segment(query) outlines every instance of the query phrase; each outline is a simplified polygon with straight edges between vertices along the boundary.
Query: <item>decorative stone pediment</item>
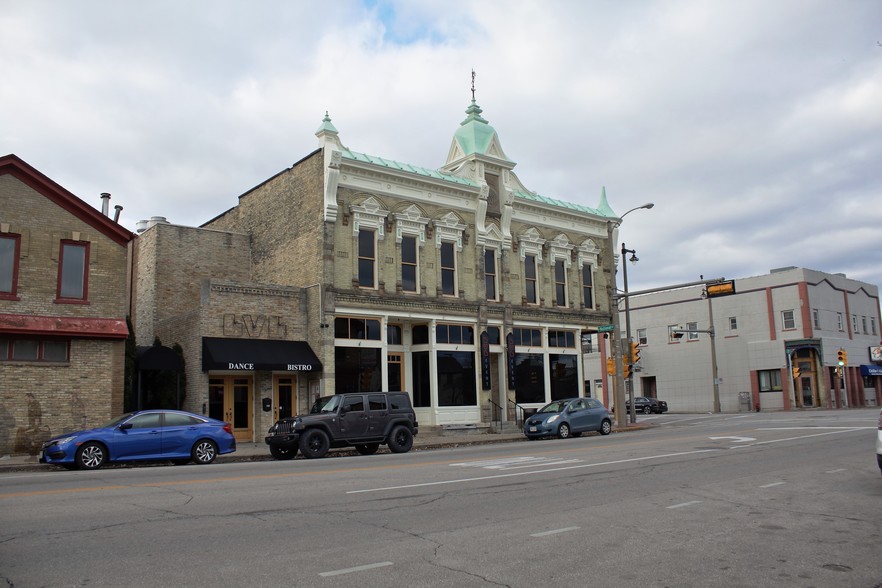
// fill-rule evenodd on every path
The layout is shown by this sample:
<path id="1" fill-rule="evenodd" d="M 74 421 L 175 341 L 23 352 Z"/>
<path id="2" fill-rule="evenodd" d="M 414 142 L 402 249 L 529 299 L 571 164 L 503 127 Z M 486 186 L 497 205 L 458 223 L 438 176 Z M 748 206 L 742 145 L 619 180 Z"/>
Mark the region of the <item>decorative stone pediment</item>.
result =
<path id="1" fill-rule="evenodd" d="M 550 260 L 553 263 L 558 260 L 563 260 L 566 268 L 571 267 L 572 257 L 572 252 L 575 247 L 569 241 L 568 237 L 562 233 L 548 243 L 548 247 Z"/>
<path id="2" fill-rule="evenodd" d="M 455 243 L 457 252 L 461 252 L 463 244 L 463 233 L 467 227 L 455 213 L 450 212 L 439 219 L 433 220 L 433 225 L 435 229 L 435 241 L 436 247 L 440 248 L 443 241 L 451 241 Z"/>
<path id="3" fill-rule="evenodd" d="M 495 223 L 491 223 L 486 226 L 484 231 L 477 234 L 476 239 L 477 245 L 485 250 L 488 249 L 494 249 L 501 252 L 506 246 L 506 239 L 499 227 Z"/>
<path id="4" fill-rule="evenodd" d="M 601 252 L 600 247 L 591 239 L 586 239 L 576 248 L 579 267 L 586 264 L 590 264 L 594 267 L 597 267 L 598 263 L 598 258 Z"/>
<path id="5" fill-rule="evenodd" d="M 431 220 L 427 217 L 424 217 L 421 210 L 417 206 L 412 204 L 402 212 L 394 213 L 393 217 L 395 221 L 395 237 L 397 243 L 401 243 L 403 235 L 407 235 L 416 236 L 421 247 L 425 245 L 426 239 L 426 228 Z"/>
<path id="6" fill-rule="evenodd" d="M 383 240 L 385 233 L 385 220 L 390 213 L 379 200 L 373 196 L 368 196 L 360 205 L 353 204 L 350 208 L 353 215 L 353 235 L 358 235 L 360 229 L 376 229 L 378 239 Z"/>
<path id="7" fill-rule="evenodd" d="M 527 254 L 534 255 L 538 263 L 542 263 L 542 248 L 546 241 L 535 227 L 532 227 L 518 237 L 520 259 L 523 260 Z"/>

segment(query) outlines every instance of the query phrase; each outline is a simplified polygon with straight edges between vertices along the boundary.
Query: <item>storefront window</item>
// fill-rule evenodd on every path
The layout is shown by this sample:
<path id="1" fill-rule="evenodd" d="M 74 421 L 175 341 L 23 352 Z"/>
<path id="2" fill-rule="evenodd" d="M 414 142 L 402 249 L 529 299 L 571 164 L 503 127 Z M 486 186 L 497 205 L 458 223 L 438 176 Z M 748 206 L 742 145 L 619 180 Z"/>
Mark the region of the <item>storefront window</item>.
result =
<path id="1" fill-rule="evenodd" d="M 544 403 L 545 399 L 543 354 L 538 354 L 515 353 L 515 375 L 516 379 L 515 400 L 519 403 Z"/>
<path id="2" fill-rule="evenodd" d="M 579 396 L 577 362 L 577 355 L 567 355 L 551 354 L 549 357 L 551 371 L 550 376 L 551 400 L 557 400 Z"/>
<path id="3" fill-rule="evenodd" d="M 335 367 L 336 393 L 363 392 L 382 391 L 381 356 L 381 349 L 340 347 L 335 347 Z"/>
<path id="4" fill-rule="evenodd" d="M 765 371 L 758 371 L 759 385 L 760 392 L 782 391 L 782 387 L 780 370 L 765 370 Z"/>
<path id="5" fill-rule="evenodd" d="M 473 406 L 477 404 L 476 385 L 475 354 L 470 352 L 437 351 L 438 377 L 438 406 Z"/>
<path id="6" fill-rule="evenodd" d="M 428 407 L 431 405 L 430 386 L 430 378 L 429 351 L 423 351 L 412 353 L 413 377 L 413 405 L 416 407 Z"/>

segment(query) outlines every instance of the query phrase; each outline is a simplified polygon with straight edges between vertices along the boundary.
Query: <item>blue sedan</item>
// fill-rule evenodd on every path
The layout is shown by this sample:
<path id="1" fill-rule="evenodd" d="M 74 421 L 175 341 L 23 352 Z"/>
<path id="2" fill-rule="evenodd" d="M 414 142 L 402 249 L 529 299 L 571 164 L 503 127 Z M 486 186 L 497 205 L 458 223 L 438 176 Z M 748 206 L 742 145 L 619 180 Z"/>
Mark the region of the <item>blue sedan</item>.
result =
<path id="1" fill-rule="evenodd" d="M 109 462 L 169 460 L 177 464 L 184 464 L 192 461 L 198 464 L 208 464 L 213 462 L 217 455 L 231 453 L 236 450 L 236 443 L 230 424 L 201 415 L 172 410 L 146 410 L 125 414 L 112 420 L 98 428 L 59 435 L 43 443 L 39 457 L 41 463 L 54 464 L 70 469 L 97 469 Z"/>
<path id="2" fill-rule="evenodd" d="M 607 409 L 597 400 L 590 398 L 571 398 L 554 401 L 542 407 L 533 415 L 526 419 L 524 426 L 524 434 L 530 439 L 537 439 L 543 437 L 556 436 L 562 439 L 573 437 L 579 437 L 583 432 L 596 431 L 608 436 L 612 429 L 612 423 Z"/>

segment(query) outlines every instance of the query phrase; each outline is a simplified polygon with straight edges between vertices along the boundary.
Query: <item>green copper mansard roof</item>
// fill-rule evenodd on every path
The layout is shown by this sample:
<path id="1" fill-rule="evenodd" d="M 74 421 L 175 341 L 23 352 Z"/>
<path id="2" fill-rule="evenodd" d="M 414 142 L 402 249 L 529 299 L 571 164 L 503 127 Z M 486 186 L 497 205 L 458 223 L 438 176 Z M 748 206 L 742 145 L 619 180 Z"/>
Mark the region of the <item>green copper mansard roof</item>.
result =
<path id="1" fill-rule="evenodd" d="M 409 164 L 353 151 L 344 147 L 341 155 L 346 159 L 385 167 L 401 171 L 408 172 L 423 176 L 478 188 L 478 184 L 471 180 L 456 175 Z"/>
<path id="2" fill-rule="evenodd" d="M 474 188 L 480 188 L 479 182 L 445 171 L 431 169 L 393 160 L 354 151 L 344 147 L 338 142 L 342 149 L 342 157 L 349 160 L 415 174 L 421 176 Z M 468 116 L 455 133 L 455 139 L 466 154 L 484 154 L 496 135 L 496 131 L 480 115 L 482 111 L 473 100 L 471 105 L 467 110 Z M 616 215 L 608 203 L 604 186 L 597 208 L 595 208 L 543 196 L 534 192 L 523 190 L 515 190 L 514 196 L 521 199 L 551 206 L 615 219 Z M 326 133 L 336 135 L 337 131 L 327 112 L 316 134 Z"/>
<path id="3" fill-rule="evenodd" d="M 466 156 L 474 154 L 486 154 L 494 138 L 497 134 L 495 129 L 481 115 L 482 111 L 473 98 L 470 105 L 465 111 L 468 116 L 462 122 L 455 133 L 454 138 Z"/>

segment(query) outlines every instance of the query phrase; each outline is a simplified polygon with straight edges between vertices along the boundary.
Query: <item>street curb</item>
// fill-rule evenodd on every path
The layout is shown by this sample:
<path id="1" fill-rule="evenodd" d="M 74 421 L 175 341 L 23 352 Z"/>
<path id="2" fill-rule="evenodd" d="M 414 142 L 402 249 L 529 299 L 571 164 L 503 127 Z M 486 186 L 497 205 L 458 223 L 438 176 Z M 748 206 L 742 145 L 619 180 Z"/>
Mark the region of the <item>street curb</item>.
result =
<path id="1" fill-rule="evenodd" d="M 497 438 L 491 433 L 474 435 L 463 435 L 451 437 L 450 441 L 431 441 L 424 444 L 415 443 L 411 451 L 428 451 L 439 449 L 528 441 L 525 436 L 509 436 Z M 0 474 L 11 472 L 38 471 L 65 471 L 63 467 L 33 462 L 16 461 L 30 458 L 36 460 L 35 456 L 24 457 L 19 456 L 4 460 L 0 460 Z M 267 453 L 231 454 L 218 456 L 215 463 L 229 463 L 275 461 L 267 449 Z M 624 429 L 613 427 L 612 434 L 634 432 L 654 428 L 655 424 L 632 424 Z M 121 468 L 148 467 L 152 465 L 164 465 L 169 462 L 160 461 L 147 463 L 131 463 L 109 464 L 105 468 Z M 360 455 L 352 448 L 332 449 L 325 458 L 330 458 Z M 386 448 L 381 448 L 378 453 L 392 453 Z M 585 436 L 599 436 L 599 433 L 589 433 Z M 299 455 L 295 459 L 299 460 L 306 459 Z"/>

